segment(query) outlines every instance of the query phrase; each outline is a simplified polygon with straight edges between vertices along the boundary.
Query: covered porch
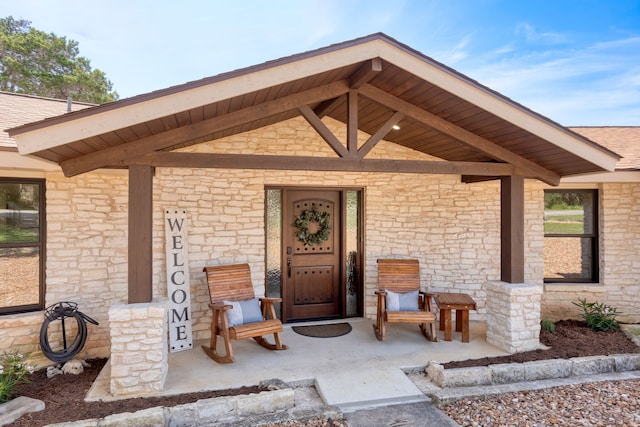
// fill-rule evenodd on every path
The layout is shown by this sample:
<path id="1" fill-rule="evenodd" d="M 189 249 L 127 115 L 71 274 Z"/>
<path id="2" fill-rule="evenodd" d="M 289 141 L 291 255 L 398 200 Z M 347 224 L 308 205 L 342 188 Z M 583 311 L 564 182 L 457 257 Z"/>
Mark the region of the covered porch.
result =
<path id="1" fill-rule="evenodd" d="M 557 185 L 563 176 L 612 170 L 619 156 L 386 36 L 377 34 L 360 39 L 13 129 L 21 153 L 58 163 L 66 179 L 80 181 L 83 175 L 106 169 L 128 170 L 126 301 L 107 300 L 111 345 L 111 392 L 115 395 L 157 393 L 171 388 L 180 354 L 167 354 L 167 261 L 161 257 L 162 211 L 166 205 L 195 211 L 188 275 L 196 288 L 201 285 L 201 268 L 208 263 L 251 262 L 258 295 L 263 293 L 265 276 L 264 190 L 270 186 L 346 187 L 356 185 L 365 192 L 365 215 L 358 254 L 363 324 L 373 316 L 377 257 L 412 257 L 419 252 L 438 291 L 472 282 L 473 290 L 458 286 L 457 291 L 473 291 L 481 309 L 477 320 L 486 321 L 486 334 L 471 334 L 473 340 L 487 340 L 500 348 L 488 346 L 488 351 L 521 351 L 536 347 L 542 287 L 539 278 L 527 270 L 525 255 L 525 189 L 527 180 Z M 266 355 L 258 362 L 294 357 L 291 365 L 308 377 L 305 365 L 317 359 L 292 335 L 289 351 Z M 425 345 L 444 355 L 461 355 L 458 341 L 429 344 L 417 338 L 402 364 L 426 365 L 414 358 Z M 191 301 L 200 323 L 195 339 L 206 337 L 209 312 L 200 292 Z M 374 349 L 388 348 L 389 355 L 397 354 L 399 346 L 391 332 L 389 340 Z M 114 288 L 124 281 L 113 279 L 108 265 L 100 279 Z M 243 362 L 231 367 L 213 366 L 215 372 L 247 371 Z M 361 347 L 353 346 L 358 352 L 357 363 L 370 359 Z M 480 265 L 472 272 L 462 271 L 460 259 L 468 265 Z M 254 370 L 264 379 L 274 367 Z M 322 353 L 328 362 L 335 360 L 336 354 Z M 389 209 L 390 193 L 399 197 Z M 242 358 L 245 344 L 240 342 L 237 353 Z M 335 265 L 345 264 L 344 250 Z M 104 294 L 121 296 L 121 288 Z M 439 242 L 429 238 L 437 229 Z M 184 350 L 190 356 L 199 350 Z M 402 230 L 413 226 L 410 235 Z M 239 192 L 246 198 L 234 199 Z"/>

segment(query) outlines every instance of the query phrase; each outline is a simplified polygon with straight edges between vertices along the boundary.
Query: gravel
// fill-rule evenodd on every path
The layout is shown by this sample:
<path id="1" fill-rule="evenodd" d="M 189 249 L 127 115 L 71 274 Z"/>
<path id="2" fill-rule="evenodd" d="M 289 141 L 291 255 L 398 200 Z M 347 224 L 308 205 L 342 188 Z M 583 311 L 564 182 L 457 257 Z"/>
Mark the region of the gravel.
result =
<path id="1" fill-rule="evenodd" d="M 534 427 L 551 426 L 575 426 L 588 427 L 615 426 L 636 427 L 640 426 L 640 380 L 621 380 L 579 384 L 532 391 L 515 392 L 478 399 L 463 399 L 443 406 L 441 410 L 462 426 L 530 426 Z"/>

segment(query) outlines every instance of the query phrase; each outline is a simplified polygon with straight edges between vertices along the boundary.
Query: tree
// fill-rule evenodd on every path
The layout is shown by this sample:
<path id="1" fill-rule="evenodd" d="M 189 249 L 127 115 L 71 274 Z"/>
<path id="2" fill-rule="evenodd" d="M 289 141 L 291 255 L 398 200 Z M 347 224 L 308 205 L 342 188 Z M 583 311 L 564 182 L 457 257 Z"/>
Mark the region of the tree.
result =
<path id="1" fill-rule="evenodd" d="M 97 69 L 93 70 L 88 59 L 79 56 L 78 42 L 31 28 L 31 22 L 23 19 L 17 20 L 10 16 L 6 18 L 0 18 L 0 90 L 10 92 L 62 99 L 69 97 L 76 101 L 100 104 L 118 99 L 118 93 L 112 90 L 112 83 L 106 77 L 105 73 Z"/>

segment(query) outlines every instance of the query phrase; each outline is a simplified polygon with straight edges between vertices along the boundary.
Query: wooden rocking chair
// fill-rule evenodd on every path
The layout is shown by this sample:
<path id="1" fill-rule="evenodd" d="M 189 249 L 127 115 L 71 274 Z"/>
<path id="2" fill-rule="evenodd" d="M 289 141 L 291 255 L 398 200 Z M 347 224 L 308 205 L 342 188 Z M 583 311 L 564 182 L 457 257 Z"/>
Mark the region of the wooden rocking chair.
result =
<path id="1" fill-rule="evenodd" d="M 231 338 L 237 340 L 252 338 L 260 345 L 271 350 L 287 350 L 287 346 L 282 344 L 279 333 L 283 330 L 281 321 L 277 319 L 274 306 L 274 302 L 281 302 L 281 298 L 260 298 L 256 299 L 251 279 L 249 264 L 237 264 L 235 265 L 211 266 L 202 269 L 206 274 L 211 304 L 208 304 L 213 313 L 211 325 L 211 341 L 209 347 L 202 345 L 204 352 L 211 358 L 219 363 L 235 363 L 231 342 Z M 218 334 L 223 338 L 226 351 L 226 355 L 219 354 L 216 347 Z M 275 344 L 269 343 L 263 336 L 273 333 L 275 340 Z"/>
<path id="2" fill-rule="evenodd" d="M 377 318 L 374 327 L 376 338 L 382 342 L 385 338 L 385 323 L 412 323 L 417 324 L 425 337 L 434 342 L 438 341 L 435 326 L 436 319 L 435 315 L 431 310 L 431 295 L 420 290 L 419 264 L 417 260 L 383 259 L 378 259 L 378 285 L 380 289 L 375 292 L 378 296 L 377 305 Z"/>

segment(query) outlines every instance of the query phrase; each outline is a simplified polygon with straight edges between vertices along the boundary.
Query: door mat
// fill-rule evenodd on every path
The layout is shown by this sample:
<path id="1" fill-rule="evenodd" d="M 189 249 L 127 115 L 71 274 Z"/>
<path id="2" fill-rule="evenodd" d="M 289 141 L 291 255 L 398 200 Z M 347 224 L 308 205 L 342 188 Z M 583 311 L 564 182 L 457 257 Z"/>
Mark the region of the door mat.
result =
<path id="1" fill-rule="evenodd" d="M 295 332 L 301 335 L 312 337 L 324 338 L 337 337 L 345 335 L 352 331 L 352 326 L 348 323 L 339 323 L 335 324 L 318 325 L 298 326 L 291 327 Z"/>

